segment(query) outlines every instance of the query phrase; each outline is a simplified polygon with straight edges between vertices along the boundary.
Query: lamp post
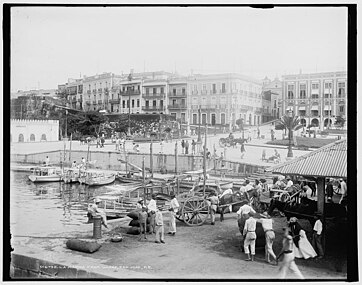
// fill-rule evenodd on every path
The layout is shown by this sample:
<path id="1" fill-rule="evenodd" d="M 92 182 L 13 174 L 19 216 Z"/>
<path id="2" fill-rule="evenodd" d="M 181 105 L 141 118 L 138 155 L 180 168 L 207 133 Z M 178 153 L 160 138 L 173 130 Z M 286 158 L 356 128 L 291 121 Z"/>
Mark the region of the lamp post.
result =
<path id="1" fill-rule="evenodd" d="M 288 110 L 289 124 L 289 137 L 288 152 L 287 157 L 293 157 L 292 147 L 291 142 L 292 138 L 291 134 L 292 136 L 292 124 L 293 112 L 292 110 Z"/>

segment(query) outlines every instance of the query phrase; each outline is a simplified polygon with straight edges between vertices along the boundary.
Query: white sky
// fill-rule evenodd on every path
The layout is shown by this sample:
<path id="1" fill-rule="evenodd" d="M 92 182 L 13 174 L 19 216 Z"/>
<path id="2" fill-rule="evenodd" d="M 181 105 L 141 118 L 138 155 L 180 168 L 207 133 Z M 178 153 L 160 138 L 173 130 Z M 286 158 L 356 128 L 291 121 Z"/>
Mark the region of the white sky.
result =
<path id="1" fill-rule="evenodd" d="M 266 76 L 272 79 L 283 74 L 298 73 L 301 68 L 302 73 L 346 70 L 347 62 L 347 9 L 342 7 L 281 7 L 268 10 L 254 9 L 246 7 L 186 7 L 97 7 L 13 7 L 11 29 L 11 91 L 39 88 L 54 88 L 71 78 L 105 72 L 128 73 L 132 68 L 136 72 L 161 70 L 176 71 L 187 76 L 193 68 L 195 73 L 237 72 L 260 79 Z"/>

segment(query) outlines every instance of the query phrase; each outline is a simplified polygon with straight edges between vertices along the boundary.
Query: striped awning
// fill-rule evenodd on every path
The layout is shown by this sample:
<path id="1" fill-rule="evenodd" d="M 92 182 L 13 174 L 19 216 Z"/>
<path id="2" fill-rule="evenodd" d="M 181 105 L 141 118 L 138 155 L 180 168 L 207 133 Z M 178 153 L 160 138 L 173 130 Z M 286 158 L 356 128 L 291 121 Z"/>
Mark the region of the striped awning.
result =
<path id="1" fill-rule="evenodd" d="M 331 105 L 325 105 L 324 108 L 324 110 L 331 110 Z"/>
<path id="2" fill-rule="evenodd" d="M 311 110 L 319 110 L 319 106 L 317 105 L 312 105 L 311 108 Z"/>
<path id="3" fill-rule="evenodd" d="M 271 167 L 265 170 L 275 173 L 283 174 L 319 177 L 328 177 L 347 178 L 347 139 L 343 139 L 330 144 L 329 144 L 310 153 L 286 162 L 277 166 Z"/>
<path id="4" fill-rule="evenodd" d="M 301 110 L 306 110 L 306 107 L 304 106 L 299 106 L 298 109 Z"/>

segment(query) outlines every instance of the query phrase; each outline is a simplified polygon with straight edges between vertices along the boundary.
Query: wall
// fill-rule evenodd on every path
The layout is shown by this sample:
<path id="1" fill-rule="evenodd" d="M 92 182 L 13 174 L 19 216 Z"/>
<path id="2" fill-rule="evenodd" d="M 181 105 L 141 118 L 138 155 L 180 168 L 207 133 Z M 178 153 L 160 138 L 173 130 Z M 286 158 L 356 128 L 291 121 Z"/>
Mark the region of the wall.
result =
<path id="1" fill-rule="evenodd" d="M 37 142 L 42 141 L 42 136 L 45 135 L 46 137 L 46 141 L 59 141 L 59 120 L 11 120 L 11 136 L 10 140 L 13 142 L 19 142 L 19 136 L 22 135 L 24 139 L 24 142 L 28 142 L 35 141 Z M 34 140 L 31 139 L 34 138 Z"/>
<path id="2" fill-rule="evenodd" d="M 89 153 L 88 161 L 95 161 L 94 168 L 110 170 L 125 170 L 125 164 L 122 164 L 118 159 L 126 160 L 123 154 L 115 152 L 93 151 Z M 58 165 L 60 164 L 60 158 L 65 156 L 63 151 L 54 151 L 52 152 L 38 153 L 25 155 L 15 154 L 11 154 L 11 161 L 15 163 L 40 164 L 44 162 L 46 156 L 48 155 L 50 159 L 50 163 Z M 202 168 L 203 160 L 203 156 L 182 155 L 178 155 L 177 159 L 178 173 L 203 169 Z M 231 170 L 230 175 L 242 178 L 243 177 L 264 168 L 263 166 L 236 162 L 225 160 L 225 167 Z M 153 172 L 160 172 L 162 167 L 165 166 L 168 173 L 175 173 L 175 155 L 163 154 L 153 154 Z M 144 158 L 146 171 L 150 168 L 150 154 L 134 153 L 128 153 L 128 161 L 142 168 L 143 157 Z M 70 161 L 69 158 L 69 151 L 66 151 L 66 162 L 65 166 L 70 166 L 71 162 L 75 160 L 79 164 L 81 161 L 82 157 L 87 158 L 87 151 L 72 151 Z M 219 160 L 208 159 L 206 165 L 206 169 L 221 168 Z"/>

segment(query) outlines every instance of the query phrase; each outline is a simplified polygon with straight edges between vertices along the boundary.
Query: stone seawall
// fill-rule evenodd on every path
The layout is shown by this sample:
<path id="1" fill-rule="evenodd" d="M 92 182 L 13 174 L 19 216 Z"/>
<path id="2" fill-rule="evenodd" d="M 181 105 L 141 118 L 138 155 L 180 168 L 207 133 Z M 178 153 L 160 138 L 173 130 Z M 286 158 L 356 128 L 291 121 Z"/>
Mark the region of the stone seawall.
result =
<path id="1" fill-rule="evenodd" d="M 11 159 L 12 163 L 17 163 L 34 164 L 38 165 L 43 163 L 46 156 L 49 156 L 51 164 L 56 165 L 60 165 L 60 161 L 65 158 L 65 166 L 69 167 L 74 160 L 79 164 L 83 157 L 92 162 L 91 168 L 122 171 L 126 170 L 125 164 L 120 162 L 119 159 L 125 160 L 125 154 L 114 151 L 92 151 L 88 153 L 85 151 L 78 150 L 73 152 L 65 151 L 56 151 L 28 154 L 11 154 Z M 151 167 L 151 160 L 152 166 L 154 172 L 161 172 L 162 167 L 166 168 L 168 173 L 175 173 L 176 167 L 176 159 L 174 154 L 153 154 L 152 159 L 149 153 L 133 153 L 131 152 L 126 155 L 129 162 L 141 168 L 142 168 L 143 158 L 147 172 Z M 264 169 L 264 166 L 252 164 L 236 162 L 228 160 L 224 160 L 225 168 L 229 169 L 229 175 L 243 177 Z M 188 171 L 193 171 L 202 169 L 203 157 L 195 155 L 187 155 L 179 154 L 177 157 L 177 172 L 180 173 Z M 212 159 L 207 159 L 206 164 L 206 169 L 221 169 L 221 161 Z"/>

